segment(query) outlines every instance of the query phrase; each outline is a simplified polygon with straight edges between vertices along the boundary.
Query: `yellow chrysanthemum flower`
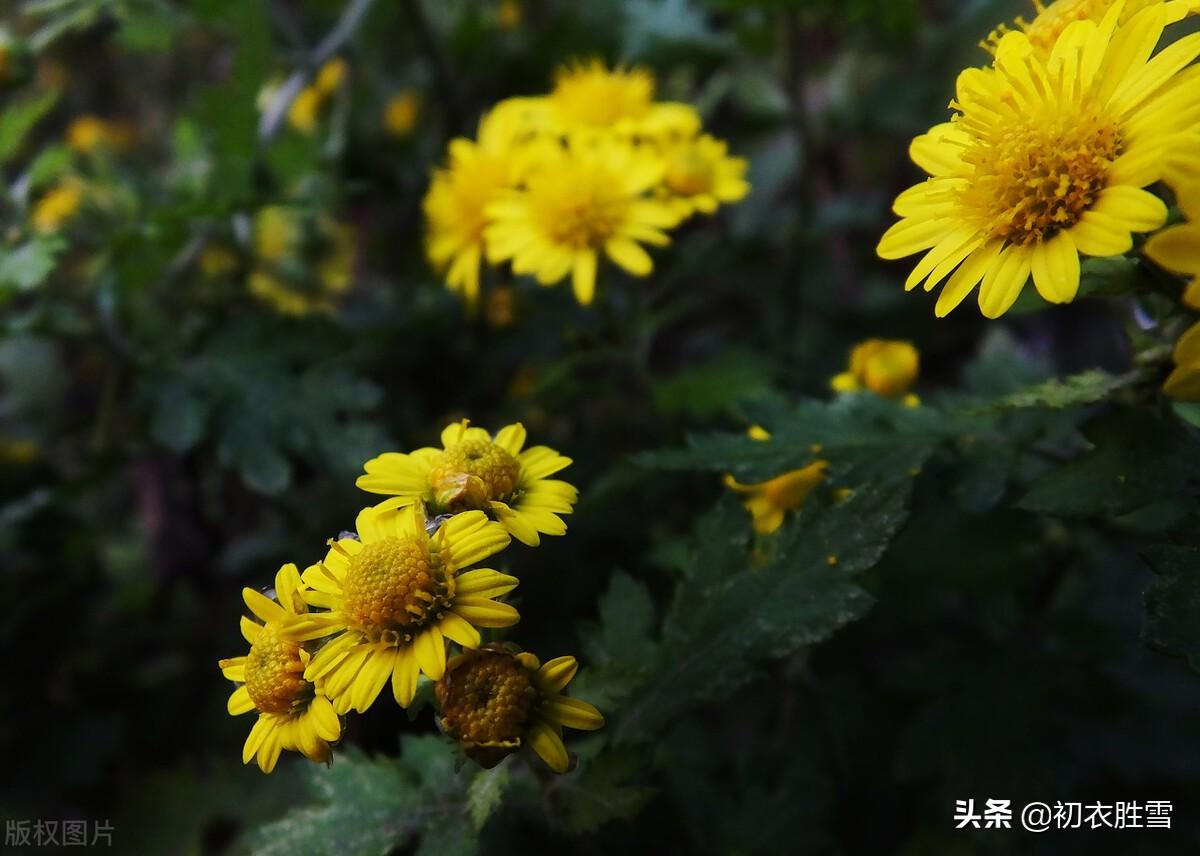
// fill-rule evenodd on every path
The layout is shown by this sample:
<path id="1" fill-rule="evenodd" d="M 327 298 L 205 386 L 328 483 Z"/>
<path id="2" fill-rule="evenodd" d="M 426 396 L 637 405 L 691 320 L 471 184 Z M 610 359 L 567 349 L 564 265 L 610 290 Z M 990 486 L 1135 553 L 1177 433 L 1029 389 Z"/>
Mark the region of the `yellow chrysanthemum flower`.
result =
<path id="1" fill-rule="evenodd" d="M 421 672 L 437 681 L 445 672 L 447 639 L 471 649 L 482 642 L 477 627 L 509 627 L 518 621 L 517 609 L 494 599 L 514 589 L 518 579 L 487 568 L 467 569 L 504 548 L 511 541 L 504 529 L 477 510 L 448 517 L 431 536 L 426 529 L 431 525 L 420 508 L 390 500 L 360 512 L 356 522 L 357 536 L 335 540 L 323 562 L 304 571 L 305 599 L 312 606 L 330 610 L 299 617 L 291 627 L 300 636 L 339 634 L 318 651 L 303 674 L 308 681 L 324 681 L 323 690 L 341 714 L 351 709 L 366 711 L 390 678 L 395 699 L 402 707 L 411 704 Z"/>
<path id="2" fill-rule="evenodd" d="M 1148 240 L 1143 249 L 1146 256 L 1165 269 L 1179 274 L 1193 276 L 1183 295 L 1183 302 L 1193 308 L 1200 309 L 1200 183 L 1177 194 L 1177 201 L 1188 222 L 1170 227 L 1157 233 Z"/>
<path id="3" fill-rule="evenodd" d="M 720 204 L 737 202 L 746 196 L 750 188 L 744 177 L 747 167 L 746 160 L 728 156 L 726 144 L 708 135 L 703 135 L 697 138 L 680 142 L 667 148 L 664 154 L 665 166 L 663 186 L 672 205 L 686 218 L 696 212 L 713 214 Z"/>
<path id="4" fill-rule="evenodd" d="M 1176 365 L 1164 383 L 1163 388 L 1165 394 L 1172 398 L 1184 401 L 1200 402 L 1200 321 L 1188 329 L 1178 340 L 1173 351 L 1173 359 Z"/>
<path id="5" fill-rule="evenodd" d="M 59 230 L 80 210 L 84 197 L 84 185 L 76 180 L 66 180 L 45 193 L 34 207 L 31 217 L 33 228 L 40 233 L 51 233 Z"/>
<path id="6" fill-rule="evenodd" d="M 452 513 L 469 509 L 487 511 L 524 545 L 538 546 L 539 534 L 564 535 L 567 526 L 558 515 L 570 514 L 579 494 L 575 487 L 564 481 L 548 478 L 571 464 L 572 460 L 545 446 L 525 448 L 526 430 L 519 422 L 503 427 L 493 438 L 483 428 L 469 427 L 469 419 L 446 426 L 441 435 L 442 449 L 424 447 L 409 454 L 386 453 L 365 463 L 365 473 L 355 482 L 359 488 L 370 492 L 396 496 L 398 502 L 423 505 L 430 514 Z"/>
<path id="7" fill-rule="evenodd" d="M 240 684 L 227 701 L 231 716 L 257 710 L 258 718 L 243 746 L 243 764 L 255 757 L 261 770 L 270 774 L 283 750 L 299 751 L 314 762 L 327 762 L 330 757 L 330 745 L 341 737 L 341 724 L 330 701 L 321 694 L 320 687 L 303 676 L 311 658 L 309 644 L 283 628 L 308 612 L 303 598 L 304 586 L 295 564 L 287 564 L 280 569 L 275 578 L 275 601 L 249 587 L 242 591 L 246 606 L 264 623 L 259 624 L 243 616 L 241 622 L 242 635 L 251 646 L 248 655 L 220 660 L 219 664 L 225 677 Z"/>
<path id="8" fill-rule="evenodd" d="M 598 58 L 585 62 L 575 62 L 556 71 L 554 88 L 549 97 L 549 105 L 555 125 L 562 133 L 592 137 L 598 132 L 609 132 L 617 135 L 659 137 L 667 134 L 694 135 L 700 127 L 699 117 L 690 105 L 668 102 L 655 102 L 655 83 L 653 75 L 647 69 L 618 67 L 610 70 Z"/>
<path id="9" fill-rule="evenodd" d="M 589 305 L 594 296 L 598 260 L 601 253 L 633 276 L 647 276 L 653 269 L 653 261 L 641 244 L 664 246 L 671 241 L 664 230 L 677 225 L 681 215 L 667 203 L 646 196 L 662 181 L 663 161 L 644 150 L 614 141 L 594 144 L 544 148 L 537 168 L 530 171 L 523 189 L 505 191 L 485 209 L 492 222 L 485 229 L 488 262 L 497 264 L 511 259 L 514 273 L 534 275 L 540 284 L 550 286 L 571 276 L 574 293 L 580 304 Z"/>
<path id="10" fill-rule="evenodd" d="M 398 138 L 403 138 L 409 136 L 415 128 L 420 114 L 421 98 L 419 91 L 411 88 L 401 90 L 392 96 L 385 105 L 383 123 L 384 127 L 389 134 Z"/>
<path id="11" fill-rule="evenodd" d="M 472 306 L 478 298 L 480 286 L 480 267 L 484 254 L 484 233 L 487 222 L 486 208 L 504 189 L 513 186 L 513 164 L 504 148 L 494 149 L 465 139 L 457 139 L 450 142 L 448 166 L 435 172 L 423 204 L 427 224 L 426 253 L 433 268 L 443 274 L 448 289 L 461 294 Z"/>
<path id="12" fill-rule="evenodd" d="M 869 339 L 855 346 L 850 355 L 848 370 L 831 378 L 831 387 L 838 392 L 855 392 L 866 389 L 886 398 L 906 397 L 905 403 L 918 404 L 914 396 L 905 396 L 919 377 L 919 352 L 910 342 L 875 339 Z"/>
<path id="13" fill-rule="evenodd" d="M 467 755 L 485 768 L 493 767 L 523 745 L 528 745 L 557 773 L 566 773 L 570 767 L 570 759 L 562 739 L 562 727 L 594 731 L 604 726 L 604 718 L 592 704 L 561 694 L 578 669 L 576 658 L 568 656 L 557 657 L 544 665 L 531 653 L 513 653 L 499 646 L 488 645 L 457 656 L 448 663 L 445 674 L 436 687 L 439 714 L 438 723 L 443 732 L 457 741 Z"/>
<path id="14" fill-rule="evenodd" d="M 899 195 L 893 209 L 903 218 L 882 237 L 877 252 L 886 259 L 925 253 L 905 284 L 908 290 L 923 282 L 928 291 L 950 276 L 937 301 L 936 315 L 946 316 L 982 281 L 978 302 L 985 317 L 998 318 L 1013 304 L 1031 275 L 1038 292 L 1053 304 L 1073 301 L 1079 286 L 1080 255 L 1117 256 L 1132 248 L 1131 233 L 1153 231 L 1165 222 L 1166 206 L 1143 188 L 1162 177 L 1162 155 L 1200 109 L 1200 66 L 1182 71 L 1200 52 L 1200 34 L 1185 36 L 1150 58 L 1168 19 L 1168 10 L 1157 0 L 1118 27 L 1124 4 L 1117 2 L 1099 24 L 1089 20 L 1074 22 L 1062 32 L 1049 59 L 1040 59 L 1026 35 L 1010 31 L 999 41 L 994 68 L 965 70 L 959 77 L 955 119 L 912 141 L 911 156 L 933 178 Z"/>

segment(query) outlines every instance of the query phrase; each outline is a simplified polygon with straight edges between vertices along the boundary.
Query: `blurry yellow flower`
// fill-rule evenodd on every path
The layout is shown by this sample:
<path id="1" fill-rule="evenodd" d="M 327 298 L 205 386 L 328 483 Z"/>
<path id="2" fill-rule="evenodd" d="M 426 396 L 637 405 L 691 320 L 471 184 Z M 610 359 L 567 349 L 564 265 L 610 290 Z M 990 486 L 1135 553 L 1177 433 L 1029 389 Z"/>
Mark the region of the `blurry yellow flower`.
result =
<path id="1" fill-rule="evenodd" d="M 125 122 L 105 120 L 93 115 L 85 115 L 74 119 L 66 131 L 66 139 L 71 149 L 80 154 L 87 154 L 102 148 L 106 148 L 116 151 L 126 150 L 132 146 L 136 132 L 132 126 Z"/>
<path id="2" fill-rule="evenodd" d="M 263 772 L 270 774 L 283 750 L 299 751 L 315 762 L 327 762 L 330 758 L 330 745 L 341 737 L 341 723 L 330 702 L 321 692 L 321 686 L 305 678 L 304 672 L 311 659 L 310 647 L 304 638 L 284 629 L 290 621 L 308 612 L 303 597 L 304 586 L 295 564 L 286 564 L 276 574 L 274 600 L 248 587 L 242 591 L 246 606 L 264 623 L 259 624 L 243 616 L 241 622 L 242 635 L 251 646 L 247 655 L 220 660 L 219 664 L 225 677 L 240 684 L 228 700 L 227 709 L 232 716 L 257 710 L 258 717 L 244 745 L 242 762 L 247 763 L 254 757 Z"/>
<path id="3" fill-rule="evenodd" d="M 655 137 L 670 133 L 691 136 L 700 128 L 699 117 L 690 105 L 654 101 L 655 82 L 652 74 L 645 69 L 619 67 L 609 70 L 601 60 L 594 59 L 584 62 L 578 61 L 558 69 L 549 102 L 554 120 L 560 131 L 570 134 L 581 133 L 589 137 L 600 131 L 608 131 L 622 136 L 645 135 Z"/>
<path id="4" fill-rule="evenodd" d="M 1025 34 L 1010 31 L 1000 40 L 993 69 L 968 69 L 959 76 L 954 121 L 937 126 L 913 141 L 909 154 L 932 178 L 898 196 L 893 209 L 902 218 L 881 239 L 877 253 L 887 259 L 924 254 L 905 284 L 908 290 L 923 282 L 928 291 L 950 276 L 937 302 L 936 315 L 945 316 L 981 283 L 978 305 L 985 316 L 996 319 L 1009 309 L 1031 276 L 1040 295 L 1054 304 L 1073 301 L 1079 286 L 1080 254 L 1103 257 L 1123 254 L 1132 248 L 1131 233 L 1153 231 L 1165 222 L 1166 206 L 1144 188 L 1163 176 L 1163 153 L 1200 108 L 1200 66 L 1180 72 L 1200 51 L 1200 35 L 1184 36 L 1147 63 L 1169 17 L 1161 1 L 1156 0 L 1119 26 L 1120 5 L 1112 7 L 1099 25 L 1090 19 L 1073 23 L 1063 31 L 1049 60 L 1041 58 Z"/>
<path id="5" fill-rule="evenodd" d="M 515 324 L 517 313 L 517 303 L 515 290 L 510 286 L 500 286 L 490 290 L 487 296 L 485 307 L 485 317 L 489 326 L 495 329 L 505 329 Z"/>
<path id="6" fill-rule="evenodd" d="M 330 611 L 310 614 L 295 622 L 295 634 L 339 634 L 317 652 L 304 674 L 307 680 L 324 681 L 324 690 L 339 712 L 367 710 L 390 680 L 395 701 L 403 707 L 411 704 L 421 672 L 436 681 L 446 673 L 446 639 L 472 649 L 482 642 L 477 627 L 494 628 L 514 625 L 519 617 L 515 608 L 494 599 L 515 589 L 518 579 L 487 568 L 467 569 L 503 549 L 511 540 L 502 527 L 477 510 L 452 516 L 428 535 L 429 522 L 418 506 L 400 507 L 394 499 L 360 512 L 356 521 L 357 537 L 344 537 L 333 542 L 323 562 L 306 570 L 303 581 L 311 588 L 304 595 L 310 605 Z"/>
<path id="7" fill-rule="evenodd" d="M 66 133 L 68 144 L 73 150 L 79 153 L 88 153 L 106 144 L 107 132 L 107 124 L 96 116 L 87 115 L 76 118 L 69 126 Z"/>
<path id="8" fill-rule="evenodd" d="M 521 23 L 523 15 L 521 5 L 517 0 L 501 0 L 497 9 L 497 20 L 500 27 L 506 30 L 510 30 L 516 27 Z"/>
<path id="9" fill-rule="evenodd" d="M 887 398 L 894 398 L 905 395 L 917 380 L 919 372 L 919 352 L 910 342 L 876 339 L 869 339 L 857 345 L 851 352 L 848 370 L 831 379 L 831 387 L 838 392 L 853 392 L 865 389 Z"/>
<path id="10" fill-rule="evenodd" d="M 317 73 L 312 87 L 323 96 L 328 97 L 338 90 L 346 78 L 348 70 L 348 64 L 343 58 L 335 57 L 324 63 Z"/>
<path id="11" fill-rule="evenodd" d="M 56 232 L 79 211 L 85 194 L 83 184 L 76 180 L 67 180 L 45 193 L 34 207 L 32 214 L 32 222 L 35 230 L 42 233 Z"/>
<path id="12" fill-rule="evenodd" d="M 755 531 L 760 534 L 771 534 L 781 526 L 787 512 L 798 509 L 812 492 L 826 479 L 827 461 L 817 460 L 803 468 L 790 471 L 764 482 L 751 484 L 742 484 L 729 474 L 725 475 L 725 486 L 745 496 L 743 503 L 751 515 Z"/>
<path id="13" fill-rule="evenodd" d="M 256 256 L 261 263 L 247 278 L 247 287 L 252 294 L 270 304 L 282 314 L 297 316 L 318 312 L 333 312 L 335 305 L 334 298 L 348 290 L 353 282 L 355 251 L 355 234 L 353 228 L 323 215 L 310 215 L 298 207 L 279 205 L 261 208 L 254 220 L 254 247 Z"/>
<path id="14" fill-rule="evenodd" d="M 480 427 L 469 427 L 468 419 L 447 425 L 441 435 L 443 449 L 424 447 L 409 454 L 386 453 L 365 463 L 365 473 L 355 482 L 359 488 L 369 492 L 396 496 L 399 503 L 424 505 L 430 514 L 476 509 L 488 512 L 522 543 L 537 547 L 541 534 L 564 535 L 567 526 L 558 515 L 570 514 L 579 495 L 575 487 L 564 481 L 548 478 L 573 462 L 545 445 L 525 448 L 526 430 L 519 422 L 504 427 L 493 437 Z"/>
<path id="15" fill-rule="evenodd" d="M 1170 227 L 1152 236 L 1143 247 L 1143 252 L 1158 265 L 1175 273 L 1193 276 L 1183 295 L 1183 303 L 1200 310 L 1200 183 L 1177 194 L 1177 201 L 1188 222 Z"/>
<path id="16" fill-rule="evenodd" d="M 1166 380 L 1163 387 L 1165 394 L 1174 399 L 1196 402 L 1200 400 L 1200 321 L 1186 331 L 1176 343 L 1173 353 L 1173 358 L 1176 366 Z"/>
<path id="17" fill-rule="evenodd" d="M 324 95 L 314 87 L 307 87 L 300 91 L 291 104 L 288 111 L 288 118 L 290 123 L 296 130 L 309 135 L 316 129 L 324 102 Z"/>
<path id="18" fill-rule="evenodd" d="M 631 146 L 612 141 L 595 145 L 546 148 L 536 169 L 527 176 L 524 189 L 506 191 L 486 209 L 492 221 L 485 231 L 488 261 L 494 264 L 511 259 L 514 273 L 534 275 L 541 285 L 552 285 L 570 276 L 576 298 L 586 306 L 594 297 L 597 265 L 601 253 L 633 276 L 646 276 L 653 270 L 653 262 L 641 243 L 664 246 L 670 242 L 665 230 L 678 224 L 681 215 L 666 203 L 645 197 L 662 180 L 663 164 L 657 157 Z"/>
<path id="19" fill-rule="evenodd" d="M 460 744 L 467 756 L 486 768 L 491 768 L 524 745 L 529 745 L 556 773 L 566 773 L 570 767 L 570 759 L 562 739 L 562 727 L 584 730 L 596 730 L 604 726 L 604 718 L 592 704 L 561 694 L 578 669 L 574 656 L 559 657 L 543 664 L 531 653 L 513 653 L 499 646 L 487 645 L 450 659 L 444 676 L 436 685 L 440 729 Z"/>
<path id="20" fill-rule="evenodd" d="M 448 289 L 461 294 L 472 306 L 479 295 L 479 271 L 484 252 L 484 231 L 487 224 L 486 208 L 502 190 L 514 185 L 516 164 L 506 146 L 494 144 L 492 138 L 481 134 L 481 141 L 477 143 L 461 138 L 450 141 L 448 167 L 435 171 L 423 204 L 427 227 L 426 252 L 431 265 L 444 276 Z"/>
<path id="21" fill-rule="evenodd" d="M 299 251 L 304 232 L 303 215 L 300 209 L 288 206 L 273 205 L 264 207 L 257 212 L 253 226 L 253 242 L 256 255 L 262 260 L 274 263 L 282 262 Z"/>
<path id="22" fill-rule="evenodd" d="M 384 126 L 388 133 L 396 137 L 406 137 L 415 129 L 420 112 L 421 102 L 420 92 L 414 89 L 408 88 L 398 92 L 389 99 L 384 109 Z"/>
<path id="23" fill-rule="evenodd" d="M 737 202 L 747 195 L 751 188 L 744 178 L 747 165 L 745 159 L 728 157 L 726 144 L 708 135 L 704 135 L 669 147 L 664 155 L 666 164 L 663 183 L 672 204 L 685 216 L 698 212 L 710 214 L 716 211 L 719 204 Z"/>
<path id="24" fill-rule="evenodd" d="M 41 450 L 36 440 L 19 440 L 0 437 L 0 459 L 15 464 L 28 464 L 36 460 L 40 456 Z"/>
<path id="25" fill-rule="evenodd" d="M 232 273 L 237 269 L 239 262 L 238 256 L 228 248 L 219 244 L 209 244 L 204 247 L 199 256 L 198 262 L 200 270 L 205 277 L 216 278 Z"/>

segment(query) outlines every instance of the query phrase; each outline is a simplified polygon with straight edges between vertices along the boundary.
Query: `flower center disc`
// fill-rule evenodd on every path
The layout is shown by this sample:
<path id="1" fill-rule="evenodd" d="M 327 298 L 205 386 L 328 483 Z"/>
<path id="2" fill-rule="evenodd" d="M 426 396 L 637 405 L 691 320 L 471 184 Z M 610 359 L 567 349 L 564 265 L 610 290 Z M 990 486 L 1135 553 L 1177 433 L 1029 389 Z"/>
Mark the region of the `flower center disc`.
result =
<path id="1" fill-rule="evenodd" d="M 1033 245 L 1075 225 L 1086 211 L 1090 210 L 1108 183 L 1109 170 L 1123 148 L 1117 125 L 1086 111 L 1069 115 L 1030 117 L 1022 124 L 1002 127 L 968 147 L 962 158 L 976 168 L 970 181 L 962 191 L 964 203 L 979 212 L 990 235 L 1023 246 Z"/>
<path id="2" fill-rule="evenodd" d="M 349 619 L 373 637 L 422 624 L 445 597 L 447 586 L 435 575 L 431 556 L 426 544 L 414 538 L 392 538 L 365 544 L 362 550 L 352 557 L 343 585 L 344 607 Z"/>
<path id="3" fill-rule="evenodd" d="M 488 440 L 466 440 L 453 445 L 442 453 L 432 466 L 429 475 L 429 480 L 439 506 L 456 510 L 485 508 L 488 502 L 508 496 L 515 491 L 520 471 L 520 463 L 502 447 Z"/>
<path id="4" fill-rule="evenodd" d="M 442 728 L 457 740 L 480 744 L 511 743 L 519 739 L 538 694 L 526 670 L 509 653 L 476 651 L 457 668 L 447 673 L 437 687 L 442 714 Z"/>
<path id="5" fill-rule="evenodd" d="M 304 665 L 300 657 L 300 646 L 280 639 L 271 626 L 266 626 L 261 630 L 248 655 L 245 668 L 245 687 L 254 705 L 260 712 L 273 713 L 282 713 L 287 711 L 306 694 L 311 687 L 303 677 Z"/>

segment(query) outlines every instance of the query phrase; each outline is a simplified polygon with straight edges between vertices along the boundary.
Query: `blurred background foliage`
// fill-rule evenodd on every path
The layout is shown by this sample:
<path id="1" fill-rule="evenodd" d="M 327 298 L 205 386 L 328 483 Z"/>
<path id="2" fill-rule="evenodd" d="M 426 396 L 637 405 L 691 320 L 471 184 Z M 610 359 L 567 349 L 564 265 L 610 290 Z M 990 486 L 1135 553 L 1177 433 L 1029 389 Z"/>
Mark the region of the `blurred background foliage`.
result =
<path id="1" fill-rule="evenodd" d="M 953 800 L 1175 800 L 1174 829 L 1153 833 L 1154 853 L 1194 852 L 1200 843 L 1200 686 L 1186 659 L 1200 657 L 1195 412 L 1159 400 L 1160 363 L 1162 306 L 1150 295 L 1048 309 L 1034 302 L 990 325 L 966 309 L 943 321 L 872 253 L 895 193 L 914 180 L 907 141 L 943 117 L 957 69 L 986 60 L 976 43 L 1023 9 L 1003 0 L 510 0 L 444 3 L 418 0 L 34 0 L 4 3 L 0 96 L 0 579 L 4 779 L 0 818 L 111 818 L 116 848 L 135 853 L 503 853 L 527 850 L 859 853 L 1129 852 L 1137 832 L 1053 834 L 953 830 Z M 330 771 L 291 759 L 269 778 L 237 763 L 246 725 L 227 716 L 217 658 L 239 652 L 240 587 L 266 587 L 282 562 L 312 563 L 369 499 L 352 485 L 363 461 L 382 451 L 428 445 L 448 419 L 466 416 L 492 430 L 512 420 L 577 461 L 566 475 L 583 494 L 565 536 L 519 552 L 520 644 L 546 657 L 576 652 L 584 665 L 573 692 L 606 712 L 607 729 L 568 741 L 580 768 L 557 781 L 516 759 L 488 773 L 456 765 L 425 708 L 412 721 L 387 704 L 354 721 Z M 473 316 L 447 292 L 422 257 L 421 199 L 449 138 L 472 134 L 481 113 L 502 97 L 545 92 L 561 62 L 590 55 L 652 68 L 662 98 L 695 102 L 709 127 L 750 163 L 751 196 L 714 218 L 689 221 L 646 282 L 605 271 L 596 305 L 580 309 L 568 291 L 494 277 Z M 827 391 L 855 342 L 873 335 L 910 340 L 921 350 L 921 408 Z M 758 539 L 720 474 L 756 482 L 812 461 L 814 443 L 831 466 L 828 486 L 775 535 Z M 345 59 L 344 80 L 291 115 L 272 115 L 272 87 L 304 86 L 330 56 Z M 1093 266 L 1085 290 L 1128 272 Z M 769 444 L 743 436 L 754 422 L 774 432 Z M 267 231 L 283 211 L 286 235 Z"/>

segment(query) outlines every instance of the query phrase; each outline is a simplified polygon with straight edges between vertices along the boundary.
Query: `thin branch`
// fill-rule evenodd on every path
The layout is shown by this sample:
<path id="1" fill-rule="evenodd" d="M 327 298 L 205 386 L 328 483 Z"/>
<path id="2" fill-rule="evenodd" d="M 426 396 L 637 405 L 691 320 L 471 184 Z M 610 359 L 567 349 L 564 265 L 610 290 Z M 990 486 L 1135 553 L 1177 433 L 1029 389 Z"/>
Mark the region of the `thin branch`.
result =
<path id="1" fill-rule="evenodd" d="M 277 134 L 292 103 L 318 68 L 339 51 L 352 36 L 367 13 L 374 4 L 374 0 L 351 0 L 336 25 L 306 57 L 301 67 L 292 73 L 276 93 L 262 115 L 258 134 L 261 143 L 269 142 Z"/>

